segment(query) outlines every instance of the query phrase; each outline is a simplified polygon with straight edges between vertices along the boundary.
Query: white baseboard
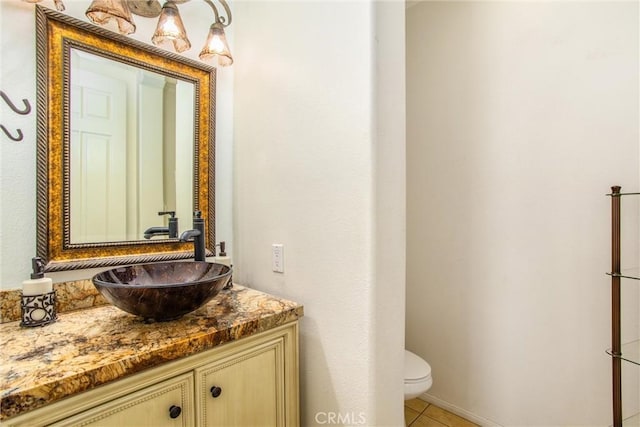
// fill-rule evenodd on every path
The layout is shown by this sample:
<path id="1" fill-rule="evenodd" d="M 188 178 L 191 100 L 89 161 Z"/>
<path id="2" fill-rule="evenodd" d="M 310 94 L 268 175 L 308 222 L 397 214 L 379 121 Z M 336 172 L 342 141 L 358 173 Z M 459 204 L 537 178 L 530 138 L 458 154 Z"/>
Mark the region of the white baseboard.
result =
<path id="1" fill-rule="evenodd" d="M 424 393 L 418 398 L 453 413 L 483 427 L 502 427 L 500 424 L 470 412 L 462 408 L 456 406 L 448 402 L 427 393 Z"/>

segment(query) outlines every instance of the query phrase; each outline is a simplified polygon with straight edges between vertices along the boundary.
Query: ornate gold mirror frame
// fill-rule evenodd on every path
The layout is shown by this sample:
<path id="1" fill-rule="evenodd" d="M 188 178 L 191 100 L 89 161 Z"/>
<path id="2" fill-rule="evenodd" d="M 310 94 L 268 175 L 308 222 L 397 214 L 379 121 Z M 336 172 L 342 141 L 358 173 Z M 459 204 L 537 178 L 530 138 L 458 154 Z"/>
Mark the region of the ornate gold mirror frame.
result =
<path id="1" fill-rule="evenodd" d="M 70 52 L 73 48 L 194 84 L 195 93 L 193 193 L 193 210 L 200 210 L 207 226 L 206 239 L 207 255 L 213 255 L 212 249 L 215 244 L 215 194 L 214 190 L 215 162 L 215 68 L 142 43 L 44 7 L 36 5 L 37 109 L 37 254 L 46 261 L 45 271 L 59 271 L 189 258 L 193 256 L 193 244 L 181 242 L 177 239 L 84 243 L 72 243 L 70 235 Z M 182 229 L 191 229 L 191 218 L 183 218 Z"/>

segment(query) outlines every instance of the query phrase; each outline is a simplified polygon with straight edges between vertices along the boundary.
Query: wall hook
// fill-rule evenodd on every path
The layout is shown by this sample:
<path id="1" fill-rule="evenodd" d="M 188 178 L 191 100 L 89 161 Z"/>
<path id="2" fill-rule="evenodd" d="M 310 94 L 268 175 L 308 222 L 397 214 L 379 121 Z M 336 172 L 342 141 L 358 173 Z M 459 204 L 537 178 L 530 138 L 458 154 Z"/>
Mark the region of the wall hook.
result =
<path id="1" fill-rule="evenodd" d="M 0 124 L 0 127 L 2 130 L 11 140 L 16 141 L 21 141 L 23 138 L 23 134 L 21 130 L 22 129 L 17 129 L 17 133 L 18 135 L 19 136 L 15 137 L 7 130 L 5 126 Z"/>
<path id="2" fill-rule="evenodd" d="M 24 99 L 22 100 L 25 106 L 24 110 L 17 107 L 15 105 L 9 98 L 5 93 L 5 92 L 0 90 L 0 95 L 3 99 L 13 111 L 19 114 L 24 115 L 29 114 L 31 110 L 31 107 L 28 100 Z"/>

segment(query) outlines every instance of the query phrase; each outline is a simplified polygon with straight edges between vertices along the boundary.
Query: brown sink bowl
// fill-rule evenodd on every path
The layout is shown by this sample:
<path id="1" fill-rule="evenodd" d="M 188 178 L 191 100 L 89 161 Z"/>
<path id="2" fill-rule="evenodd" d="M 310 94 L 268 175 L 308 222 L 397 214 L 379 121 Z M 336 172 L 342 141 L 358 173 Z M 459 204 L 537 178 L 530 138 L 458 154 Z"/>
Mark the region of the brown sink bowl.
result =
<path id="1" fill-rule="evenodd" d="M 184 262 L 173 262 L 141 264 L 114 268 L 95 275 L 92 280 L 99 292 L 112 304 L 126 312 L 142 317 L 146 320 L 165 321 L 176 319 L 195 310 L 208 302 L 220 292 L 230 279 L 232 269 L 228 266 L 221 264 L 197 261 Z"/>

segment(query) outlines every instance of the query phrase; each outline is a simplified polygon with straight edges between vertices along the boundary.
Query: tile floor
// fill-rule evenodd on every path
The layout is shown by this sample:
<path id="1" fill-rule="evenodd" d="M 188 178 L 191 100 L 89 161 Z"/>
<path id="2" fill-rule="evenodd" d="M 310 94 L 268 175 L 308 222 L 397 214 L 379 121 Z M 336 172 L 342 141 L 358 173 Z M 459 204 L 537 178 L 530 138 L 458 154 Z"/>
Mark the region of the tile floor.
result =
<path id="1" fill-rule="evenodd" d="M 412 399 L 405 402 L 404 410 L 407 427 L 477 427 L 477 425 L 457 415 L 451 413 L 434 405 L 418 399 Z"/>

